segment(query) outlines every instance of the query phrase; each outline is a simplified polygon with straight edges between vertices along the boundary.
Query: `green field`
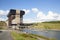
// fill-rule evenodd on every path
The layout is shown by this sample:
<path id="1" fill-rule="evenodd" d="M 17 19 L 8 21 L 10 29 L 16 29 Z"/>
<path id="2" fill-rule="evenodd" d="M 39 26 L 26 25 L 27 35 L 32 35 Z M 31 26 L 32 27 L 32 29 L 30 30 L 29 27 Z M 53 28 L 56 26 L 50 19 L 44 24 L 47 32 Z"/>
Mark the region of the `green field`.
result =
<path id="1" fill-rule="evenodd" d="M 48 38 L 41 36 L 33 34 L 22 33 L 18 33 L 14 31 L 12 31 L 11 34 L 14 40 L 38 40 L 39 37 L 40 39 L 41 40 L 56 40 L 52 38 Z"/>
<path id="2" fill-rule="evenodd" d="M 54 21 L 56 22 L 52 21 L 50 22 L 48 22 L 36 23 L 33 25 L 33 28 L 44 29 L 58 29 L 59 31 L 60 27 L 60 21 Z"/>
<path id="3" fill-rule="evenodd" d="M 21 33 L 11 32 L 12 36 L 14 40 L 36 40 L 38 39 L 34 38 L 31 36 L 30 35 Z"/>

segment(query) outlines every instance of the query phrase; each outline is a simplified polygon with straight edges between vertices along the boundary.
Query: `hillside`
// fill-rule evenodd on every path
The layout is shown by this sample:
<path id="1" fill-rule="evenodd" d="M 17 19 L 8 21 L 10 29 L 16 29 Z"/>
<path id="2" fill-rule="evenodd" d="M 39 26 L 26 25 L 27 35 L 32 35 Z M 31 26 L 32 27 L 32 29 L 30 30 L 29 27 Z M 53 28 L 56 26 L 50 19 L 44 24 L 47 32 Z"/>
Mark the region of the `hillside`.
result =
<path id="1" fill-rule="evenodd" d="M 6 28 L 7 24 L 3 21 L 0 21 L 0 29 L 2 29 Z"/>
<path id="2" fill-rule="evenodd" d="M 60 23 L 60 21 L 50 21 L 48 22 L 41 22 L 44 23 Z"/>
<path id="3" fill-rule="evenodd" d="M 60 29 L 60 21 L 52 21 L 48 22 L 36 23 L 33 25 L 33 28 L 40 29 Z"/>

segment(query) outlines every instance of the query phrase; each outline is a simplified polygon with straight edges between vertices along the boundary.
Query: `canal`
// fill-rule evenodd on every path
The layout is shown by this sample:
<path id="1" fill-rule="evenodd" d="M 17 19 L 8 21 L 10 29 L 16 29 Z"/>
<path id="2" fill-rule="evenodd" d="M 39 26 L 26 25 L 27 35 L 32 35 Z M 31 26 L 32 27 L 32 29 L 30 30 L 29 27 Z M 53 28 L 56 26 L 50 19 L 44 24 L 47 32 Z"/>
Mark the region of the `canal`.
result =
<path id="1" fill-rule="evenodd" d="M 56 30 L 48 30 L 40 31 L 36 30 L 24 29 L 23 32 L 30 33 L 42 36 L 49 38 L 53 38 L 57 40 L 60 40 L 60 31 Z"/>

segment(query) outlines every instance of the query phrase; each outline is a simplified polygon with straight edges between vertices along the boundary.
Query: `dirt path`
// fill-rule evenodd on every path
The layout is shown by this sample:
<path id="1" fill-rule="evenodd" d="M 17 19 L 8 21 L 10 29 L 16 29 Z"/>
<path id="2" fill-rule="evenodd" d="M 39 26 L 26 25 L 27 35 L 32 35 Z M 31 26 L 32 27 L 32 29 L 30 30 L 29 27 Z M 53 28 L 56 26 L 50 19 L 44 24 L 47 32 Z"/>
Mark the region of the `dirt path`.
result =
<path id="1" fill-rule="evenodd" d="M 0 32 L 0 40 L 13 40 L 13 38 L 11 36 L 10 31 L 5 30 L 5 31 Z"/>

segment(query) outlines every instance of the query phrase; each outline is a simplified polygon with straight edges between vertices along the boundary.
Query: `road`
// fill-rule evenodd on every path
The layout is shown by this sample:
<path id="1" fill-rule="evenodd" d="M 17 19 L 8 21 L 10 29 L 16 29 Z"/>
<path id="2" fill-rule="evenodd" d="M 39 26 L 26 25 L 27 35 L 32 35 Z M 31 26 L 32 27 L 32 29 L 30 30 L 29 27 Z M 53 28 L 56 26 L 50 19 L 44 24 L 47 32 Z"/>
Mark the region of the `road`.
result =
<path id="1" fill-rule="evenodd" d="M 10 31 L 5 30 L 5 31 L 0 32 L 0 40 L 13 40 L 13 38 L 11 36 Z"/>

